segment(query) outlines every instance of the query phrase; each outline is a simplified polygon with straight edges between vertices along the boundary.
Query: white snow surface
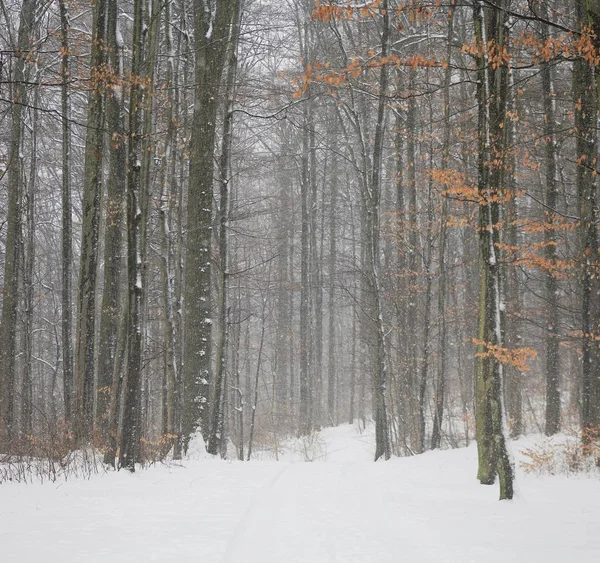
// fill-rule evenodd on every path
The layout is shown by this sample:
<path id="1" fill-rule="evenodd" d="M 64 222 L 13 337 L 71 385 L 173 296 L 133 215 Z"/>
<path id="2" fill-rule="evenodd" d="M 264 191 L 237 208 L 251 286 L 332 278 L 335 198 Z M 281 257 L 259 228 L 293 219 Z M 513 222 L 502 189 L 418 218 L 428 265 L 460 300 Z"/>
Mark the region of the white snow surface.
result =
<path id="1" fill-rule="evenodd" d="M 542 477 L 518 474 L 518 499 L 498 502 L 498 486 L 481 486 L 476 479 L 476 447 L 471 447 L 373 463 L 373 433 L 361 433 L 349 425 L 323 431 L 315 440 L 289 443 L 278 452 L 279 461 L 264 459 L 248 462 L 213 460 L 201 452 L 180 464 L 158 465 L 135 473 L 109 472 L 84 480 L 75 479 L 60 483 L 32 484 L 5 483 L 0 486 L 0 560 L 4 563 L 78 563 L 107 562 L 297 563 L 500 562 L 555 563 L 600 561 L 600 479 L 596 476 Z M 316 460 L 312 463 L 299 461 L 308 457 Z M 519 458 L 519 442 L 513 444 Z"/>

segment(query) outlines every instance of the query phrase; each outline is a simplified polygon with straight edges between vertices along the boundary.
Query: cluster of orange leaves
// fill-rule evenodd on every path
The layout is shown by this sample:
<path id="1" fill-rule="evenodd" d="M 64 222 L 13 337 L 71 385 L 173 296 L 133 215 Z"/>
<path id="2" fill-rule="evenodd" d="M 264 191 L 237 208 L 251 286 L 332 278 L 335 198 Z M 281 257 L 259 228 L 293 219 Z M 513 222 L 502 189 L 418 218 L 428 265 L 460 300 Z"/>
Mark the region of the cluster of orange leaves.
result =
<path id="1" fill-rule="evenodd" d="M 312 15 L 313 19 L 325 22 L 335 20 L 339 21 L 343 19 L 350 20 L 355 16 L 359 16 L 364 18 L 373 17 L 378 13 L 381 0 L 374 0 L 364 3 L 359 6 L 354 6 L 350 0 L 345 6 L 338 3 L 323 2 L 318 0 L 315 5 Z"/>
<path id="2" fill-rule="evenodd" d="M 524 32 L 514 40 L 514 47 L 524 47 L 530 54 L 531 60 L 534 64 L 538 64 L 543 61 L 548 62 L 553 59 L 560 56 L 569 59 L 577 57 L 582 57 L 587 61 L 590 66 L 596 67 L 600 65 L 600 52 L 598 49 L 598 39 L 591 26 L 584 26 L 579 34 L 566 34 L 560 37 L 550 37 L 541 39 L 535 32 Z"/>
<path id="3" fill-rule="evenodd" d="M 477 339 L 473 339 L 473 343 L 481 349 L 475 355 L 476 357 L 486 359 L 492 358 L 504 365 L 509 365 L 522 372 L 529 371 L 530 367 L 527 364 L 528 359 L 537 357 L 537 351 L 531 348 L 525 347 L 511 349 L 488 342 L 482 341 Z"/>
<path id="4" fill-rule="evenodd" d="M 515 47 L 522 47 L 531 52 L 532 60 L 534 64 L 538 64 L 542 61 L 547 62 L 560 55 L 564 55 L 572 49 L 569 44 L 564 38 L 556 37 L 549 37 L 544 39 L 540 39 L 539 35 L 533 32 L 524 32 L 513 40 Z"/>
<path id="5" fill-rule="evenodd" d="M 371 18 L 377 15 L 382 15 L 386 12 L 381 8 L 382 0 L 372 0 L 368 2 L 363 2 L 358 5 L 350 0 L 344 5 L 338 0 L 333 1 L 329 0 L 316 0 L 312 15 L 313 19 L 326 22 L 335 20 L 339 21 L 343 19 L 350 20 L 355 17 L 362 18 Z M 407 2 L 406 5 L 400 2 L 395 10 L 397 17 L 406 12 L 409 21 L 413 22 L 429 19 L 434 16 L 432 7 L 417 5 L 413 2 Z M 439 8 L 441 1 L 436 0 L 434 8 Z"/>
<path id="6" fill-rule="evenodd" d="M 478 202 L 478 193 L 476 187 L 468 183 L 465 173 L 459 171 L 454 169 L 432 169 L 431 174 L 433 181 L 444 187 L 442 195 L 446 197 L 450 196 L 462 201 L 473 203 Z"/>
<path id="7" fill-rule="evenodd" d="M 566 231 L 575 231 L 577 227 L 577 223 L 555 216 L 550 220 L 542 221 L 523 218 L 518 220 L 518 225 L 521 231 L 527 233 L 541 233 L 551 231 L 559 232 Z"/>
<path id="8" fill-rule="evenodd" d="M 463 53 L 473 55 L 478 57 L 482 57 L 486 56 L 489 63 L 494 70 L 503 66 L 509 66 L 511 60 L 511 56 L 506 45 L 501 45 L 493 40 L 489 40 L 486 44 L 476 39 L 473 43 L 463 45 L 462 50 Z"/>
<path id="9" fill-rule="evenodd" d="M 581 330 L 572 330 L 568 332 L 570 337 L 580 339 L 584 339 L 592 341 L 600 342 L 600 333 L 596 332 L 591 332 L 587 333 Z"/>
<path id="10" fill-rule="evenodd" d="M 500 191 L 494 190 L 489 194 L 482 194 L 475 185 L 469 184 L 464 173 L 457 170 L 449 169 L 431 169 L 432 180 L 445 188 L 441 193 L 443 196 L 483 206 L 493 203 L 506 203 L 519 196 L 520 192 L 515 193 L 505 190 Z"/>
<path id="11" fill-rule="evenodd" d="M 585 26 L 579 34 L 567 34 L 544 38 L 540 38 L 536 32 L 526 31 L 513 39 L 512 45 L 517 51 L 521 48 L 530 54 L 530 62 L 537 65 L 543 62 L 548 62 L 559 56 L 569 59 L 580 57 L 584 58 L 590 66 L 596 67 L 600 66 L 600 51 L 598 47 L 599 41 L 591 26 Z M 475 40 L 470 44 L 466 44 L 461 48 L 464 53 L 480 57 L 486 56 L 492 68 L 495 69 L 501 66 L 508 66 L 511 62 L 511 56 L 506 45 L 499 45 L 490 39 L 484 47 L 481 41 Z"/>
<path id="12" fill-rule="evenodd" d="M 527 269 L 537 269 L 557 279 L 567 279 L 569 271 L 573 269 L 574 265 L 572 261 L 559 259 L 550 260 L 538 252 L 549 246 L 556 246 L 556 241 L 541 241 L 543 242 L 532 243 L 525 247 L 508 245 L 503 243 L 497 243 L 496 246 L 508 254 L 507 261 L 509 261 L 514 265 L 520 265 Z"/>
<path id="13" fill-rule="evenodd" d="M 330 88 L 329 93 L 333 93 L 332 88 L 341 86 L 358 77 L 369 69 L 376 69 L 386 65 L 398 67 L 425 68 L 441 67 L 446 69 L 447 61 L 440 62 L 434 59 L 428 59 L 419 55 L 403 58 L 393 54 L 387 57 L 375 57 L 374 51 L 369 51 L 371 58 L 367 60 L 357 57 L 352 58 L 346 66 L 340 69 L 331 69 L 331 62 L 322 63 L 318 62 L 313 65 L 307 64 L 301 77 L 292 79 L 292 85 L 296 87 L 293 97 L 297 99 L 303 96 L 311 83 L 321 83 L 326 85 Z"/>

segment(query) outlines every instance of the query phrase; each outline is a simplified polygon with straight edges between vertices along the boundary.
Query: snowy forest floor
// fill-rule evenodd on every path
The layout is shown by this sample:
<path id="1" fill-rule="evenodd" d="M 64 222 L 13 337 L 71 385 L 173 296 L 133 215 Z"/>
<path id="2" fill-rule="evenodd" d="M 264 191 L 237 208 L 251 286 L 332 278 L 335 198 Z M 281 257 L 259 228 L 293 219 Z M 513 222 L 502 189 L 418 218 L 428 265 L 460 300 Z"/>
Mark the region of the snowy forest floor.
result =
<path id="1" fill-rule="evenodd" d="M 361 434 L 349 425 L 323 431 L 314 442 L 289 444 L 278 461 L 263 459 L 246 463 L 209 459 L 201 454 L 180 464 L 160 465 L 132 474 L 124 471 L 99 474 L 89 478 L 42 484 L 3 483 L 0 487 L 0 552 L 3 563 L 103 562 L 304 563 L 481 562 L 600 562 L 600 478 L 594 473 L 575 476 L 536 476 L 517 471 L 518 497 L 512 501 L 497 502 L 498 486 L 480 486 L 476 479 L 476 448 L 430 452 L 425 455 L 372 463 L 373 439 L 369 432 Z M 523 459 L 522 450 L 537 443 L 529 438 L 512 444 L 518 460 Z M 309 454 L 318 458 L 313 464 L 300 461 Z"/>

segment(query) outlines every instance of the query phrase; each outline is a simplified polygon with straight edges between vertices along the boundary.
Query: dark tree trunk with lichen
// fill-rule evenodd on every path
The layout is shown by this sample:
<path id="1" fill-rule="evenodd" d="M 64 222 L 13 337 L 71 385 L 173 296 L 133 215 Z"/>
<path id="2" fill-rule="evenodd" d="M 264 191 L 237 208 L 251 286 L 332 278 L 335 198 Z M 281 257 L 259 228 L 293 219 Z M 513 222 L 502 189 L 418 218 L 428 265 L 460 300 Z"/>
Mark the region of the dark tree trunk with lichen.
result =
<path id="1" fill-rule="evenodd" d="M 214 156 L 216 137 L 216 124 L 220 84 L 225 62 L 232 11 L 235 3 L 224 0 L 216 0 L 214 10 L 207 10 L 203 0 L 194 0 L 195 26 L 195 76 L 194 109 L 191 137 L 187 226 L 184 309 L 184 337 L 182 437 L 184 450 L 187 450 L 190 438 L 199 429 L 206 438 L 209 428 L 209 386 L 212 372 L 211 363 L 212 339 L 211 263 Z"/>
<path id="2" fill-rule="evenodd" d="M 600 337 L 600 266 L 598 226 L 600 215 L 598 207 L 598 191 L 596 174 L 598 153 L 596 116 L 600 106 L 600 68 L 591 66 L 583 56 L 575 61 L 573 71 L 573 91 L 575 106 L 575 119 L 577 166 L 577 188 L 579 217 L 581 288 L 582 373 L 581 388 L 581 419 L 583 440 L 586 445 L 599 438 L 600 428 Z M 576 5 L 577 10 L 576 15 L 581 26 L 589 24 L 596 35 L 590 39 L 596 49 L 600 49 L 600 42 L 598 34 L 600 30 L 600 0 L 577 0 Z"/>

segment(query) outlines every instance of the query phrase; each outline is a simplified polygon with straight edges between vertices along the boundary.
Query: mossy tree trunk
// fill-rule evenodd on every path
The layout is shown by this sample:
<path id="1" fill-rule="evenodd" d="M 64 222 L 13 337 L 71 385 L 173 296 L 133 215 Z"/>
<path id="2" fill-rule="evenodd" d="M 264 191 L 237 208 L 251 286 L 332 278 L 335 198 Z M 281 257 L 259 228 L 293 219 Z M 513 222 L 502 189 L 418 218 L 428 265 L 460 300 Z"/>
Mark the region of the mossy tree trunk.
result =
<path id="1" fill-rule="evenodd" d="M 503 52 L 508 46 L 507 10 L 509 6 L 509 0 L 503 0 L 497 8 L 484 9 L 479 1 L 474 3 L 474 23 L 479 52 L 477 59 L 478 87 L 477 85 L 479 150 L 478 181 L 479 211 L 479 254 L 480 286 L 478 344 L 476 366 L 476 427 L 479 462 L 478 477 L 483 484 L 492 484 L 497 474 L 500 481 L 500 499 L 510 499 L 513 495 L 513 466 L 507 450 L 504 423 L 503 378 L 503 366 L 493 351 L 504 347 L 504 302 L 502 292 L 501 259 L 500 250 L 502 201 L 506 196 L 504 166 L 507 153 L 506 140 L 507 121 L 506 108 L 508 85 L 508 60 L 491 59 L 490 53 Z"/>

